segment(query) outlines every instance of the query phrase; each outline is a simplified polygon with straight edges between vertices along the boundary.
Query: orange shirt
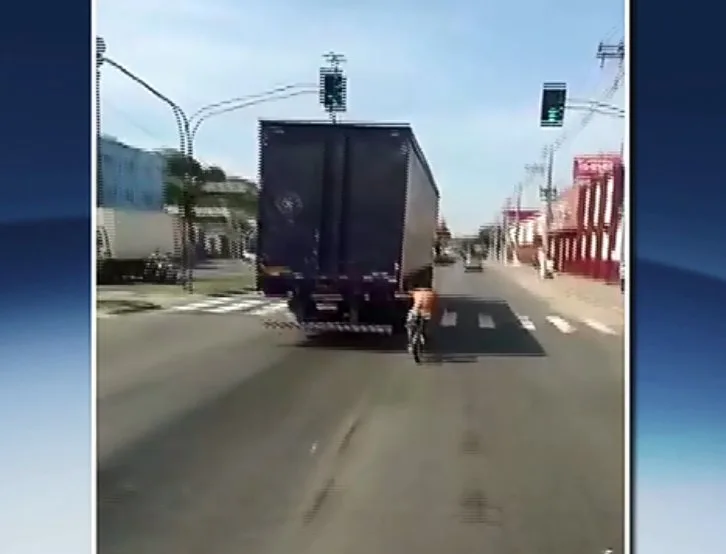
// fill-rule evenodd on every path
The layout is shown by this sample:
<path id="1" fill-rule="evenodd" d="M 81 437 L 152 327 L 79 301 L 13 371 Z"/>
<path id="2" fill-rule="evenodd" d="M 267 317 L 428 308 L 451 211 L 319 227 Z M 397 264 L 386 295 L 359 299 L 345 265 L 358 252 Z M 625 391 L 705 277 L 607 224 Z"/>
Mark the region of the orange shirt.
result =
<path id="1" fill-rule="evenodd" d="M 416 289 L 412 291 L 413 305 L 413 310 L 420 312 L 425 317 L 430 317 L 436 309 L 437 299 L 436 293 L 430 289 Z"/>

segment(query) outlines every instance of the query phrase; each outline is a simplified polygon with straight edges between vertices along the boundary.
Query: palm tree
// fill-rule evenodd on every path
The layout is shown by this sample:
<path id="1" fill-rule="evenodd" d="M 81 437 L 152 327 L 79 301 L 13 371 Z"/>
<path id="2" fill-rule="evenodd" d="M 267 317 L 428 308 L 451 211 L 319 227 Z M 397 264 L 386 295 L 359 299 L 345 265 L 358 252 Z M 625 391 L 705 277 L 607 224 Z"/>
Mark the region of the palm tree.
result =
<path id="1" fill-rule="evenodd" d="M 202 186 L 204 182 L 204 170 L 199 162 L 192 158 L 188 158 L 180 153 L 173 151 L 165 154 L 166 168 L 165 197 L 165 203 L 169 205 L 183 206 L 186 200 L 190 201 L 191 205 L 196 205 L 196 201 L 202 196 Z"/>
<path id="2" fill-rule="evenodd" d="M 197 160 L 188 158 L 177 151 L 166 150 L 163 154 L 166 160 L 165 204 L 180 207 L 189 222 L 193 219 L 193 206 L 226 208 L 227 215 L 224 220 L 231 234 L 244 241 L 250 236 L 254 229 L 248 222 L 250 215 L 255 213 L 257 208 L 257 195 L 256 190 L 231 195 L 205 190 L 205 184 L 228 181 L 224 170 L 217 166 L 203 166 Z M 188 240 L 192 244 L 195 240 L 193 226 L 190 226 Z"/>
<path id="3" fill-rule="evenodd" d="M 224 182 L 228 179 L 225 171 L 217 166 L 204 167 L 197 160 L 191 159 L 187 160 L 183 155 L 175 151 L 167 151 L 165 155 L 167 166 L 165 186 L 165 203 L 169 205 L 182 206 L 185 200 L 184 177 L 188 176 L 187 187 L 188 198 L 193 206 L 215 206 L 224 205 L 229 208 L 248 214 L 255 213 L 257 208 L 257 195 L 255 190 L 237 194 L 226 198 L 222 194 L 215 192 L 208 192 L 204 190 L 204 184 L 211 183 Z"/>

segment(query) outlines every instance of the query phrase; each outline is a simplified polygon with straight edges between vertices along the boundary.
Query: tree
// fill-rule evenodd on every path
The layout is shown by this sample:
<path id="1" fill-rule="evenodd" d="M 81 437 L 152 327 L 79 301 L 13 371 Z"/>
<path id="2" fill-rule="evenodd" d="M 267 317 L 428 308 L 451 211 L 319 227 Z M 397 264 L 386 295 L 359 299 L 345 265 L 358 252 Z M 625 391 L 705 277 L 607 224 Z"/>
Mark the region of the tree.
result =
<path id="1" fill-rule="evenodd" d="M 188 195 L 188 199 L 194 206 L 203 194 L 202 186 L 205 181 L 205 171 L 201 164 L 195 159 L 187 157 L 176 151 L 167 151 L 165 154 L 166 168 L 165 191 L 165 203 L 171 205 L 180 205 L 184 204 L 185 198 L 185 191 Z M 187 179 L 188 186 L 184 188 L 185 178 Z"/>
<path id="2" fill-rule="evenodd" d="M 439 242 L 444 243 L 451 239 L 451 233 L 445 221 L 443 219 L 438 223 L 436 232 L 437 238 Z"/>
<path id="3" fill-rule="evenodd" d="M 165 204 L 182 207 L 183 211 L 190 220 L 193 216 L 189 209 L 195 207 L 218 207 L 227 208 L 229 214 L 223 218 L 237 236 L 249 236 L 253 230 L 248 221 L 249 217 L 257 211 L 257 191 L 253 190 L 240 194 L 228 195 L 218 192 L 206 191 L 204 185 L 208 183 L 223 182 L 227 181 L 227 173 L 219 166 L 209 166 L 205 167 L 195 159 L 186 157 L 177 151 L 168 151 L 163 152 L 166 162 L 165 197 Z M 193 242 L 193 232 L 190 226 L 190 242 Z"/>
<path id="4" fill-rule="evenodd" d="M 205 182 L 211 183 L 213 182 L 217 183 L 222 182 L 226 182 L 227 178 L 225 171 L 221 168 L 217 166 L 209 166 L 204 169 L 204 176 Z"/>
<path id="5" fill-rule="evenodd" d="M 441 219 L 437 225 L 435 238 L 434 243 L 435 256 L 440 256 L 442 249 L 446 247 L 451 238 L 451 233 L 445 221 L 446 220 Z"/>
<path id="6" fill-rule="evenodd" d="M 493 242 L 493 236 L 496 231 L 494 226 L 489 225 L 480 227 L 478 234 L 478 239 L 480 244 L 486 249 L 490 248 Z"/>
<path id="7" fill-rule="evenodd" d="M 193 180 L 203 180 L 205 176 L 205 171 L 200 162 L 193 158 L 188 157 L 176 151 L 170 151 L 165 157 L 167 175 L 182 180 L 185 176 L 189 176 Z"/>

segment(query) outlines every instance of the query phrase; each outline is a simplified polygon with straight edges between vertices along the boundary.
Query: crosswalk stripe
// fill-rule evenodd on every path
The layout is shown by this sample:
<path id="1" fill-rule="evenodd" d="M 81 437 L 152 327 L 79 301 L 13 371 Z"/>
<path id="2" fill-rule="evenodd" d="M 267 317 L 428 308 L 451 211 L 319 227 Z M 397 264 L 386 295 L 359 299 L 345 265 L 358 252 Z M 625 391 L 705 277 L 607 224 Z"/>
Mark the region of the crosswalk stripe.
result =
<path id="1" fill-rule="evenodd" d="M 576 329 L 571 325 L 565 320 L 558 316 L 547 316 L 546 319 L 563 333 L 572 333 Z"/>
<path id="2" fill-rule="evenodd" d="M 486 329 L 492 329 L 496 326 L 493 319 L 489 314 L 478 313 L 478 324 L 479 328 Z"/>
<path id="3" fill-rule="evenodd" d="M 264 316 L 287 308 L 287 303 L 278 303 L 261 307 L 247 312 L 249 315 L 258 316 Z"/>
<path id="4" fill-rule="evenodd" d="M 167 311 L 180 312 L 191 312 L 195 311 L 213 314 L 225 314 L 235 312 L 240 312 L 246 315 L 261 317 L 268 316 L 287 309 L 287 303 L 277 298 L 254 297 L 250 295 L 239 295 L 225 297 L 213 298 L 184 305 L 171 306 Z M 544 318 L 562 333 L 569 334 L 575 332 L 577 328 L 560 316 L 550 315 Z M 593 319 L 582 318 L 580 322 L 597 331 L 609 335 L 617 335 L 617 331 Z M 497 323 L 492 315 L 481 312 L 477 314 L 477 324 L 479 329 L 493 329 L 497 328 Z M 456 311 L 444 310 L 439 323 L 441 327 L 456 327 L 458 322 L 458 315 Z M 529 331 L 536 331 L 536 325 L 528 315 L 515 315 L 520 326 Z M 292 321 L 296 320 L 291 313 L 287 312 L 281 315 Z"/>
<path id="5" fill-rule="evenodd" d="M 193 311 L 216 306 L 227 303 L 231 300 L 235 299 L 232 297 L 226 297 L 222 298 L 218 298 L 210 300 L 207 300 L 190 304 L 181 305 L 177 306 L 173 306 L 168 309 L 171 311 Z"/>
<path id="6" fill-rule="evenodd" d="M 241 311 L 249 309 L 254 308 L 259 305 L 265 303 L 265 300 L 253 299 L 246 300 L 206 310 L 208 313 L 221 314 L 236 311 Z"/>
<path id="7" fill-rule="evenodd" d="M 589 319 L 584 319 L 583 322 L 584 323 L 593 329 L 606 334 L 613 335 L 618 334 L 614 330 L 607 326 L 595 320 Z"/>
<path id="8" fill-rule="evenodd" d="M 520 315 L 516 316 L 520 324 L 523 328 L 527 330 L 532 331 L 536 330 L 536 328 L 534 324 L 528 316 Z"/>

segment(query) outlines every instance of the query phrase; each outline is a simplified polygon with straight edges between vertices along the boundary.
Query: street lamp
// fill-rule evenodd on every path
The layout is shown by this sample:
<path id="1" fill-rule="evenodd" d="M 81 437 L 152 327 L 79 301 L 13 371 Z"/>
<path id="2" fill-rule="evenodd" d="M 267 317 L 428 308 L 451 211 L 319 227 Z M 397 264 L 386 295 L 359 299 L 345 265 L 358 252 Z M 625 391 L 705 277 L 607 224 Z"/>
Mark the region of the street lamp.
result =
<path id="1" fill-rule="evenodd" d="M 194 153 L 194 139 L 201 123 L 214 116 L 234 111 L 264 102 L 292 97 L 297 95 L 315 93 L 313 89 L 292 92 L 281 97 L 274 97 L 274 93 L 283 92 L 306 85 L 289 85 L 251 96 L 236 98 L 210 104 L 194 112 L 191 117 L 175 102 L 119 63 L 105 56 L 107 48 L 103 38 L 97 37 L 96 41 L 97 99 L 97 116 L 98 132 L 100 137 L 100 68 L 102 64 L 107 63 L 134 81 L 169 106 L 172 110 L 176 121 L 179 138 L 179 150 L 184 160 L 185 170 L 182 181 L 183 198 L 182 223 L 182 261 L 185 272 L 183 287 L 193 293 L 193 270 L 191 246 L 194 242 L 193 212 L 193 200 L 190 193 L 192 188 L 193 178 L 189 171 Z M 236 103 L 245 100 L 241 105 Z"/>
<path id="2" fill-rule="evenodd" d="M 287 93 L 283 95 L 262 97 L 228 107 L 212 110 L 216 105 L 209 105 L 196 113 L 203 112 L 201 116 L 189 118 L 192 124 L 189 136 L 189 140 L 193 145 L 197 133 L 202 123 L 207 120 L 216 116 L 220 115 L 267 102 L 282 100 L 302 95 L 316 94 L 318 90 L 312 89 L 304 89 Z M 231 101 L 226 101 L 223 103 L 218 103 L 217 105 L 231 103 Z M 209 109 L 209 111 L 203 111 Z"/>

